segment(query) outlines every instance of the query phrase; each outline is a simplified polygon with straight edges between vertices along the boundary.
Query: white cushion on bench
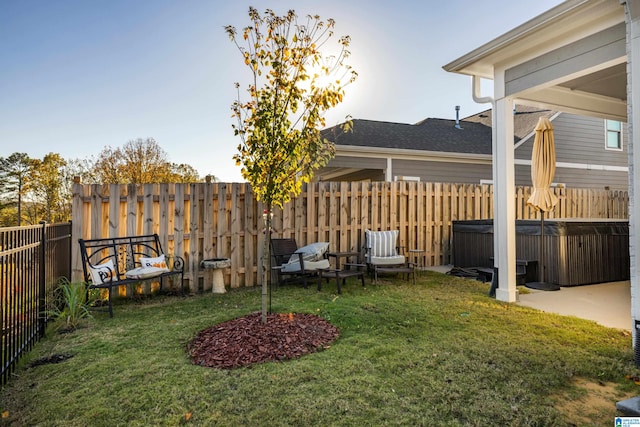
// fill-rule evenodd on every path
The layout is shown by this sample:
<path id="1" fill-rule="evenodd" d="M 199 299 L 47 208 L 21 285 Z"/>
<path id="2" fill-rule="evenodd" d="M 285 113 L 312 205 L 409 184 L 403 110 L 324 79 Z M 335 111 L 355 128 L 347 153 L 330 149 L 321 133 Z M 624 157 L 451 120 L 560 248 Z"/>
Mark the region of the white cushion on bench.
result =
<path id="1" fill-rule="evenodd" d="M 155 277 L 165 272 L 169 271 L 168 269 L 164 268 L 149 266 L 141 266 L 143 267 L 138 267 L 128 271 L 125 274 L 126 278 L 131 279 L 145 279 Z"/>

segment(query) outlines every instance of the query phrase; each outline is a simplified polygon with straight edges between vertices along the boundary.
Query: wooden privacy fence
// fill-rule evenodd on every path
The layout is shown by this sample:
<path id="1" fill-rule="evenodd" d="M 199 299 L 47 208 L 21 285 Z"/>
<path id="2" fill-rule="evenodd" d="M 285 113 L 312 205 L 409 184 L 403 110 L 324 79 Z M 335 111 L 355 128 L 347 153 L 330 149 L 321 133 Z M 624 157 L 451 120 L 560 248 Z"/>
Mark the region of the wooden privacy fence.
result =
<path id="1" fill-rule="evenodd" d="M 73 240 L 158 233 L 165 253 L 183 256 L 186 262 L 185 279 L 192 292 L 210 289 L 211 272 L 200 268 L 200 260 L 212 258 L 230 258 L 231 266 L 225 273 L 225 282 L 232 287 L 255 286 L 261 282 L 259 267 L 263 253 L 264 231 L 263 204 L 255 200 L 251 186 L 247 183 L 150 184 L 140 185 L 86 185 L 75 183 L 73 189 Z M 381 230 L 400 229 L 399 245 L 409 249 L 421 249 L 425 266 L 447 264 L 451 261 L 451 225 L 453 220 L 474 219 L 488 219 L 493 217 L 493 191 L 491 185 L 408 182 L 318 182 L 304 185 L 301 195 L 273 213 L 273 237 L 294 237 L 300 246 L 313 242 L 328 241 L 332 251 L 361 250 L 366 229 Z M 586 189 L 555 189 L 560 201 L 548 218 L 611 218 L 626 219 L 628 215 L 628 192 Z M 515 197 L 517 219 L 537 218 L 537 213 L 525 204 L 531 192 L 531 187 L 517 187 Z M 77 242 L 72 251 L 73 280 L 81 280 L 83 271 Z"/>

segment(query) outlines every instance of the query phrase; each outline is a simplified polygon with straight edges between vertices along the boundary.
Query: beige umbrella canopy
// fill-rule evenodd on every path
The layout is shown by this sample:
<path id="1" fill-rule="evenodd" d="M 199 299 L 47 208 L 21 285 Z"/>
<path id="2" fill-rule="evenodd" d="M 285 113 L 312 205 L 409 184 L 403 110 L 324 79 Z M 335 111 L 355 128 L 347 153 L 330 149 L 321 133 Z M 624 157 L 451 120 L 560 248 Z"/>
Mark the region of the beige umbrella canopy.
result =
<path id="1" fill-rule="evenodd" d="M 561 289 L 557 285 L 545 283 L 544 278 L 544 261 L 545 255 L 544 246 L 545 242 L 544 235 L 544 218 L 545 212 L 551 211 L 558 202 L 558 199 L 552 191 L 551 186 L 555 173 L 556 160 L 555 155 L 555 145 L 553 132 L 553 128 L 548 118 L 540 117 L 537 126 L 536 125 L 534 144 L 532 152 L 531 174 L 533 187 L 533 191 L 526 203 L 540 211 L 541 217 L 541 236 L 539 248 L 540 253 L 538 262 L 539 270 L 539 281 L 525 284 L 528 287 L 543 290 L 557 290 Z"/>
<path id="2" fill-rule="evenodd" d="M 553 127 L 548 118 L 541 117 L 537 123 L 532 156 L 531 173 L 533 188 L 533 192 L 526 203 L 538 210 L 545 212 L 551 211 L 558 202 L 557 198 L 550 187 L 554 177 L 556 160 L 555 155 L 555 147 L 553 131 Z"/>

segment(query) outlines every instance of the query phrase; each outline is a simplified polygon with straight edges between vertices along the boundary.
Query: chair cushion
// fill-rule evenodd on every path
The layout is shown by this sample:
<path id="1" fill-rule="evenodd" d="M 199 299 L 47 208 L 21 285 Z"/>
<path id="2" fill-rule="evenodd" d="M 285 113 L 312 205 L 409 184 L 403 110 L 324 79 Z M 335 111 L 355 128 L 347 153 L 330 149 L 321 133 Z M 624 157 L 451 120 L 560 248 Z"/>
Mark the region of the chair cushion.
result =
<path id="1" fill-rule="evenodd" d="M 305 270 L 311 271 L 320 268 L 329 268 L 329 263 L 327 259 L 325 259 L 324 255 L 329 246 L 329 242 L 317 242 L 297 249 L 295 253 L 290 257 L 289 261 L 282 266 L 282 272 L 288 272 L 286 273 L 296 272 L 301 270 L 300 263 L 300 258 L 298 254 L 302 254 Z"/>
<path id="2" fill-rule="evenodd" d="M 395 256 L 381 257 L 371 257 L 370 262 L 371 265 L 382 266 L 396 265 L 400 265 L 405 263 L 405 256 L 401 255 L 393 255 Z"/>
<path id="3" fill-rule="evenodd" d="M 318 261 L 304 261 L 305 272 L 310 271 L 315 271 L 321 269 L 329 268 L 330 264 L 328 259 L 322 259 Z M 293 273 L 302 271 L 301 270 L 298 258 L 294 262 L 290 262 L 282 266 L 282 273 Z M 294 255 L 294 257 L 298 257 Z"/>
<path id="4" fill-rule="evenodd" d="M 325 258 L 324 255 L 327 250 L 329 246 L 329 242 L 316 242 L 297 249 L 294 254 L 302 253 L 304 261 L 319 261 Z M 288 262 L 299 262 L 299 258 L 297 255 L 293 255 Z"/>
<path id="5" fill-rule="evenodd" d="M 366 236 L 368 247 L 371 257 L 389 257 L 398 255 L 396 247 L 397 237 L 398 239 L 399 230 L 377 231 L 366 230 L 365 234 Z"/>

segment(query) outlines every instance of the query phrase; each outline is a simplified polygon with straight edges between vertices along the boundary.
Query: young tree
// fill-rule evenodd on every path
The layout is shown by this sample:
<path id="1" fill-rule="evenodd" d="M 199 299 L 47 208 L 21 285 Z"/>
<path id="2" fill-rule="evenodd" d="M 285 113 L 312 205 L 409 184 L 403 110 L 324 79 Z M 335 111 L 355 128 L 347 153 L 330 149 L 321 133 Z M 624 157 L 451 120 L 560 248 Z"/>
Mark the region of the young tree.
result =
<path id="1" fill-rule="evenodd" d="M 35 201 L 44 209 L 44 215 L 40 215 L 46 222 L 53 223 L 71 219 L 67 207 L 70 206 L 70 200 L 65 200 L 64 181 L 62 178 L 62 172 L 66 166 L 67 162 L 57 153 L 48 153 L 42 160 L 36 159 L 33 162 L 33 167 L 31 175 L 32 186 L 31 191 L 35 197 Z"/>
<path id="2" fill-rule="evenodd" d="M 20 153 L 16 152 L 5 158 L 0 158 L 0 192 L 2 197 L 13 202 L 15 200 L 17 204 L 17 220 L 13 223 L 21 226 L 22 214 L 22 198 L 29 188 L 29 179 L 33 164 L 33 162 L 26 153 Z"/>
<path id="3" fill-rule="evenodd" d="M 224 29 L 240 51 L 253 79 L 247 87 L 248 100 L 241 100 L 239 83 L 235 83 L 239 96 L 231 106 L 238 125 L 233 125 L 234 133 L 242 139 L 234 158 L 237 164 L 242 166 L 241 173 L 251 184 L 258 200 L 262 200 L 266 207 L 266 237 L 264 247 L 262 294 L 262 320 L 266 323 L 269 282 L 271 214 L 272 205 L 281 206 L 300 192 L 303 181 L 308 183 L 317 168 L 324 166 L 335 153 L 334 145 L 320 136 L 320 128 L 325 126 L 324 112 L 342 102 L 345 86 L 354 81 L 357 75 L 344 61 L 349 55 L 350 38 L 345 36 L 338 39 L 334 56 L 324 56 L 320 49 L 330 49 L 328 42 L 333 36 L 334 20 L 322 21 L 319 16 L 309 16 L 301 24 L 293 9 L 282 17 L 267 9 L 263 17 L 255 8 L 249 7 L 250 23 L 239 36 L 234 26 L 228 26 Z"/>

